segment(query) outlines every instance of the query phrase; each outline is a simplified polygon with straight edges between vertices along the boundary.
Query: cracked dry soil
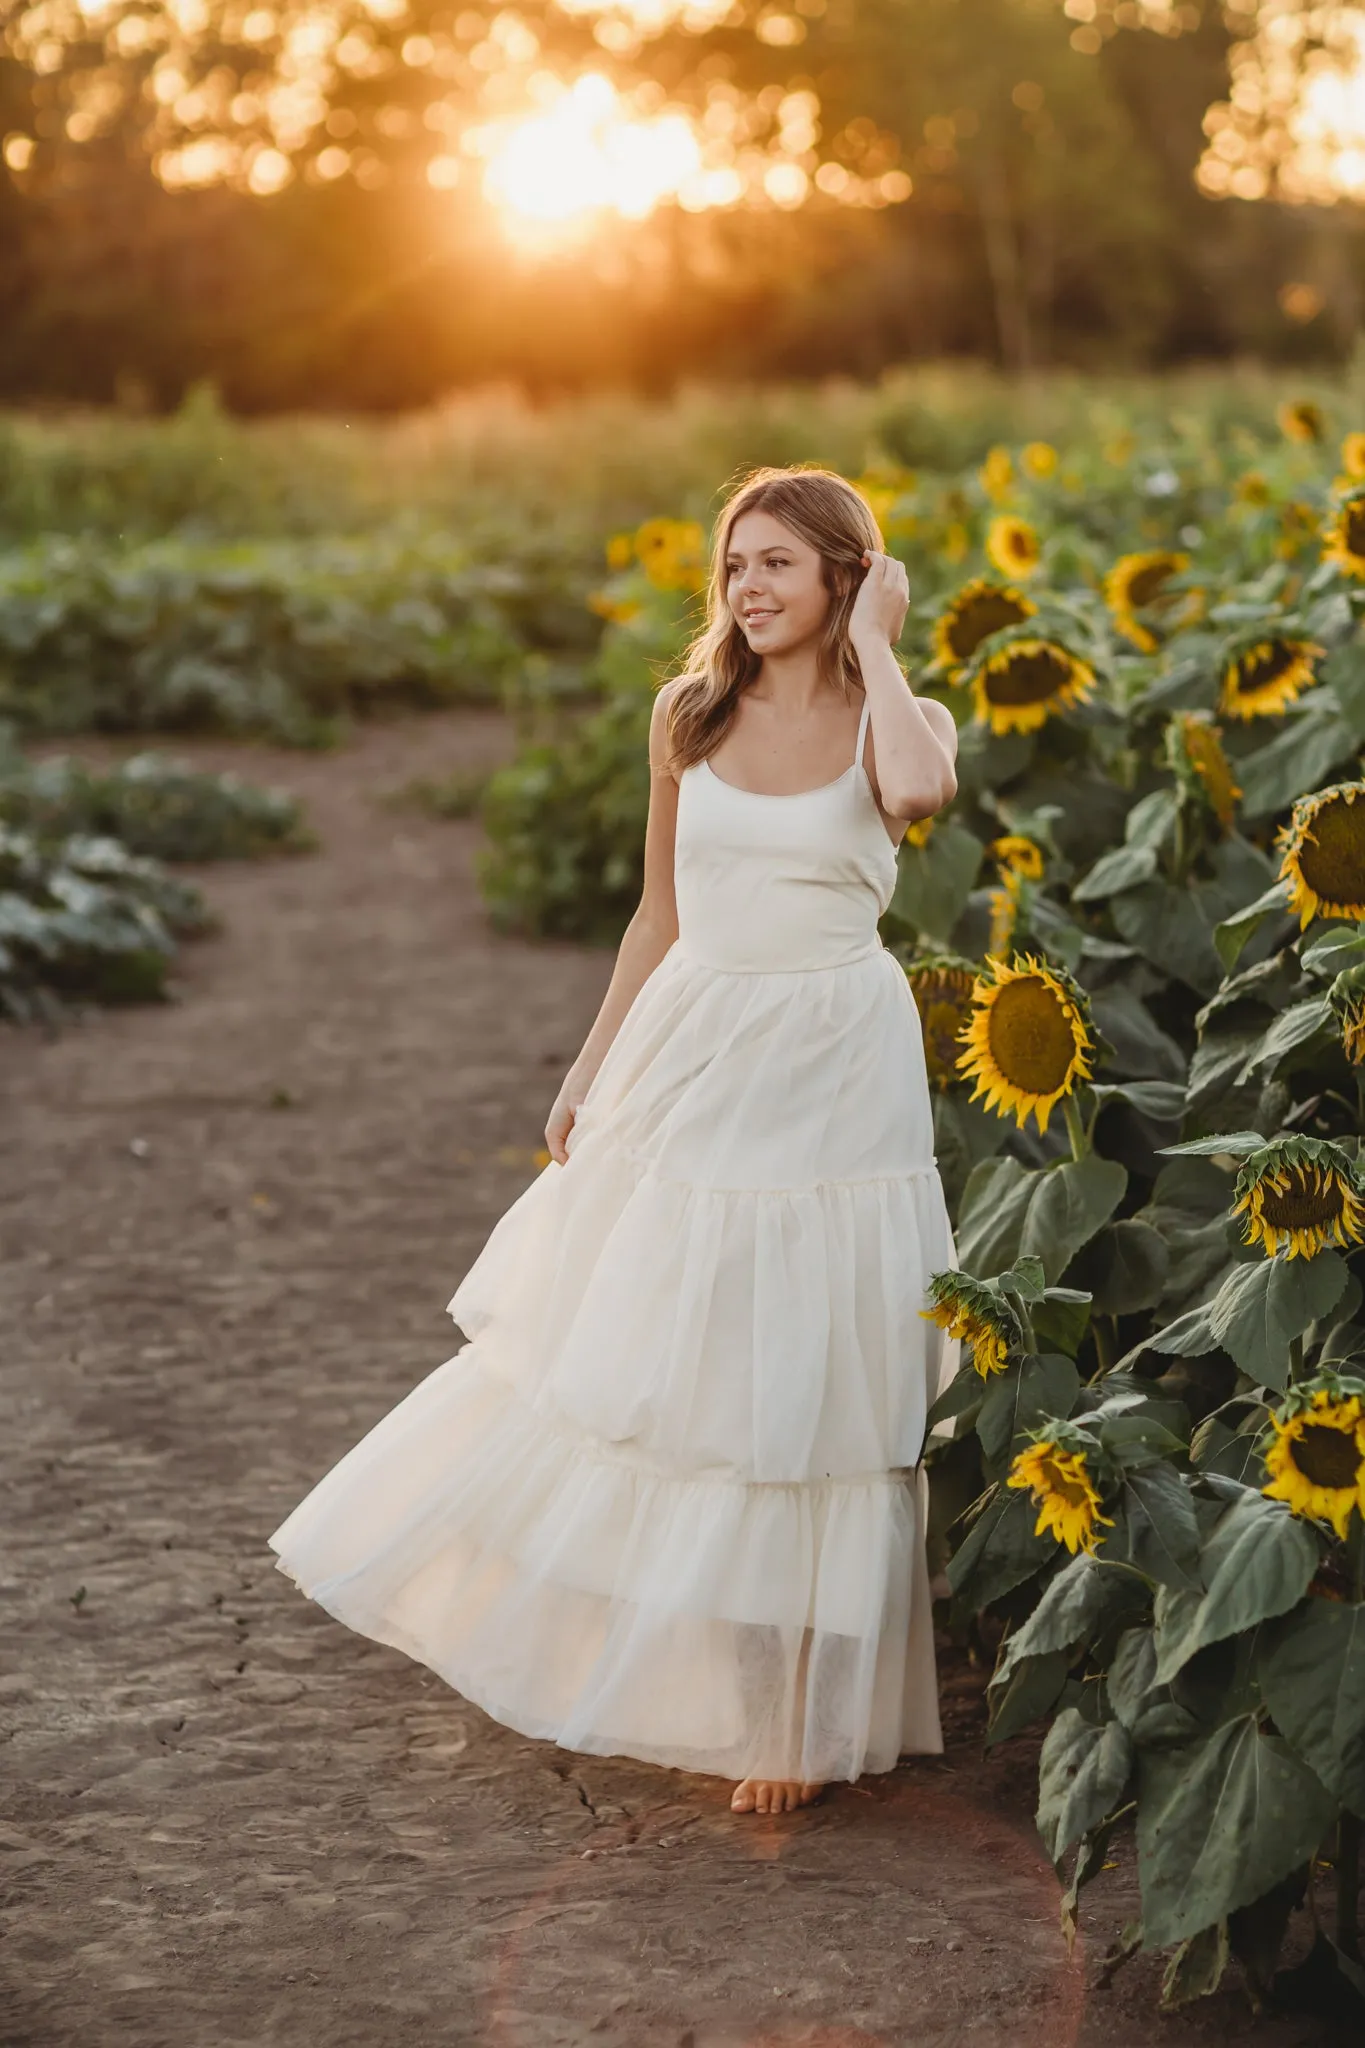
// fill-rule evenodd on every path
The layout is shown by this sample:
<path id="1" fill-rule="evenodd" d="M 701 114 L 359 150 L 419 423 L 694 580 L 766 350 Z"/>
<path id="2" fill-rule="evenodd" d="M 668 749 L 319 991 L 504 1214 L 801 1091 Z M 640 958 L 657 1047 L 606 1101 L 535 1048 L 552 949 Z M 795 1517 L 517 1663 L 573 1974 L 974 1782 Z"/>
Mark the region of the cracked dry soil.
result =
<path id="1" fill-rule="evenodd" d="M 1134 2048 L 1228 2041 L 1302 2048 L 1320 2037 L 1311 2024 L 1253 2023 L 1232 1991 L 1174 2020 L 1154 2014 L 1155 1965 L 1141 1960 L 1103 1989 L 1102 1953 L 1137 1901 L 1130 1840 L 1089 1895 L 1085 1937 L 1069 1960 L 1058 1935 L 1058 1887 L 1031 1829 L 1036 1744 L 982 1757 L 981 1677 L 951 1653 L 942 1662 L 948 1749 L 790 1817 L 734 1817 L 722 1782 L 566 1754 L 498 1727 L 421 1667 L 336 1625 L 276 1572 L 264 1539 L 318 1476 L 457 1343 L 443 1306 L 497 1216 L 529 1180 L 547 1106 L 607 983 L 608 954 L 493 936 L 471 879 L 478 829 L 384 808 L 376 799 L 412 776 L 498 758 L 509 742 L 497 716 L 458 714 L 372 729 L 334 758 L 195 744 L 177 753 L 296 789 L 323 839 L 315 856 L 202 872 L 223 931 L 184 952 L 175 1005 L 99 1015 L 58 1035 L 0 1033 L 1 1453 L 4 1463 L 0 2027 L 3 2048 L 681 2048 L 997 2048 Z"/>

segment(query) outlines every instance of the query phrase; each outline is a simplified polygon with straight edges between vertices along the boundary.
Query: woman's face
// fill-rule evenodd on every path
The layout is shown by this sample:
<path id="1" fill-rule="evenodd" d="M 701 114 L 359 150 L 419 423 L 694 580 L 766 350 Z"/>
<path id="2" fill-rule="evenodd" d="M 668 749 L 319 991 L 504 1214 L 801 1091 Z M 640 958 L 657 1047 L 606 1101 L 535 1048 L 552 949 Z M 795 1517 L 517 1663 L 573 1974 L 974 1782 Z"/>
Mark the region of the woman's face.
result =
<path id="1" fill-rule="evenodd" d="M 729 606 L 752 650 L 759 655 L 784 653 L 817 640 L 825 623 L 831 599 L 823 581 L 821 555 L 766 510 L 744 512 L 732 527 L 726 561 L 726 595 Z"/>

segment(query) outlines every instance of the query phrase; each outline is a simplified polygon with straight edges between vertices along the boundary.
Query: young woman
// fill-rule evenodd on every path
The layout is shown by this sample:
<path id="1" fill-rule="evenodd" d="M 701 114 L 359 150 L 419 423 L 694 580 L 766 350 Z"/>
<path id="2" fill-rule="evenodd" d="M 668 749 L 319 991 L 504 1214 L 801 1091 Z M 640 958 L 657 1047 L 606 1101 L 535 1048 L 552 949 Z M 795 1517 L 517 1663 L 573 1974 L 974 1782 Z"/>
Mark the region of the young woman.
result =
<path id="1" fill-rule="evenodd" d="M 955 1348 L 923 1314 L 928 1276 L 953 1262 L 917 1013 L 904 974 L 878 941 L 904 831 L 954 794 L 955 726 L 943 706 L 915 698 L 894 655 L 908 588 L 861 497 L 832 473 L 767 470 L 742 485 L 718 519 L 707 626 L 653 709 L 644 887 L 599 1014 L 554 1104 L 545 1133 L 552 1161 L 501 1219 L 448 1306 L 470 1342 L 424 1380 L 330 1471 L 269 1539 L 281 1570 L 351 1628 L 406 1651 L 505 1724 L 577 1751 L 621 1755 L 736 1779 L 734 1809 L 774 1813 L 808 1802 L 827 1780 L 891 1769 L 902 1752 L 940 1749 L 920 1464 L 926 1409 Z"/>

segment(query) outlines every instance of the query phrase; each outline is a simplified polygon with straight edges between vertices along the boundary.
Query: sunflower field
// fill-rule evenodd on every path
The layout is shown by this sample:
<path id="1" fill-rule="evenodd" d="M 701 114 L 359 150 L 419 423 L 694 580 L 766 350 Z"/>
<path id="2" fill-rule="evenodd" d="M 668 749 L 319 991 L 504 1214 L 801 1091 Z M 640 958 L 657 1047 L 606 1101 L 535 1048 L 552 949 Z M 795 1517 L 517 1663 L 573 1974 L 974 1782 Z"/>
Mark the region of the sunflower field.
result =
<path id="1" fill-rule="evenodd" d="M 882 936 L 904 966 L 920 1013 L 959 1266 L 936 1277 L 930 1315 L 965 1340 L 964 1365 L 932 1413 L 933 1543 L 952 1587 L 952 1620 L 994 1655 L 988 1742 L 1044 1723 L 1037 1824 L 1063 1881 L 1066 1938 L 1117 1828 L 1135 1832 L 1143 1912 L 1109 1965 L 1142 1948 L 1166 1953 L 1163 2001 L 1174 2006 L 1215 1989 L 1235 1958 L 1251 1997 L 1329 2013 L 1365 2014 L 1357 1904 L 1365 1782 L 1365 1156 L 1365 433 L 1334 434 L 1315 405 L 1285 407 L 1277 443 L 1169 452 L 1122 437 L 1073 457 L 1042 443 L 998 448 L 967 474 L 923 481 L 885 464 L 855 479 L 910 573 L 913 603 L 903 646 L 916 687 L 949 703 L 960 725 L 959 792 L 948 810 L 908 834 Z M 614 937 L 637 900 L 651 695 L 685 636 L 704 574 L 705 534 L 689 522 L 658 519 L 612 543 L 596 607 L 606 620 L 600 708 L 557 745 L 533 743 L 488 791 L 485 887 L 496 915 L 535 929 Z M 1279 1966 L 1298 1909 L 1314 1915 L 1307 1960 Z"/>

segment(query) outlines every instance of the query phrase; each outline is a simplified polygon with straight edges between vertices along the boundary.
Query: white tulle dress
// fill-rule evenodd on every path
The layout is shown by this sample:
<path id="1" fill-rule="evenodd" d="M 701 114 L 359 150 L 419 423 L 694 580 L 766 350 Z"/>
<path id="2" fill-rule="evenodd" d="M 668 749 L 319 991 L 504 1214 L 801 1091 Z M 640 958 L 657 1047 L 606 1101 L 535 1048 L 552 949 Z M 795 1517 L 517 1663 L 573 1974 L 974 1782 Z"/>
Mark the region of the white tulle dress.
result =
<path id="1" fill-rule="evenodd" d="M 681 775 L 675 864 L 679 935 L 637 995 L 582 1104 L 563 1165 L 551 1162 L 498 1222 L 448 1307 L 470 1341 L 423 1380 L 332 1468 L 269 1539 L 280 1569 L 340 1621 L 419 1660 L 504 1724 L 575 1751 L 620 1755 L 717 1775 L 824 1781 L 892 1768 L 901 1752 L 941 1749 L 919 1464 L 928 1406 L 957 1349 L 923 1314 L 928 1275 L 954 1262 L 914 997 L 875 929 L 893 890 L 896 861 L 864 768 L 865 705 L 854 764 L 833 783 L 785 798 L 739 790 L 700 763 Z"/>

